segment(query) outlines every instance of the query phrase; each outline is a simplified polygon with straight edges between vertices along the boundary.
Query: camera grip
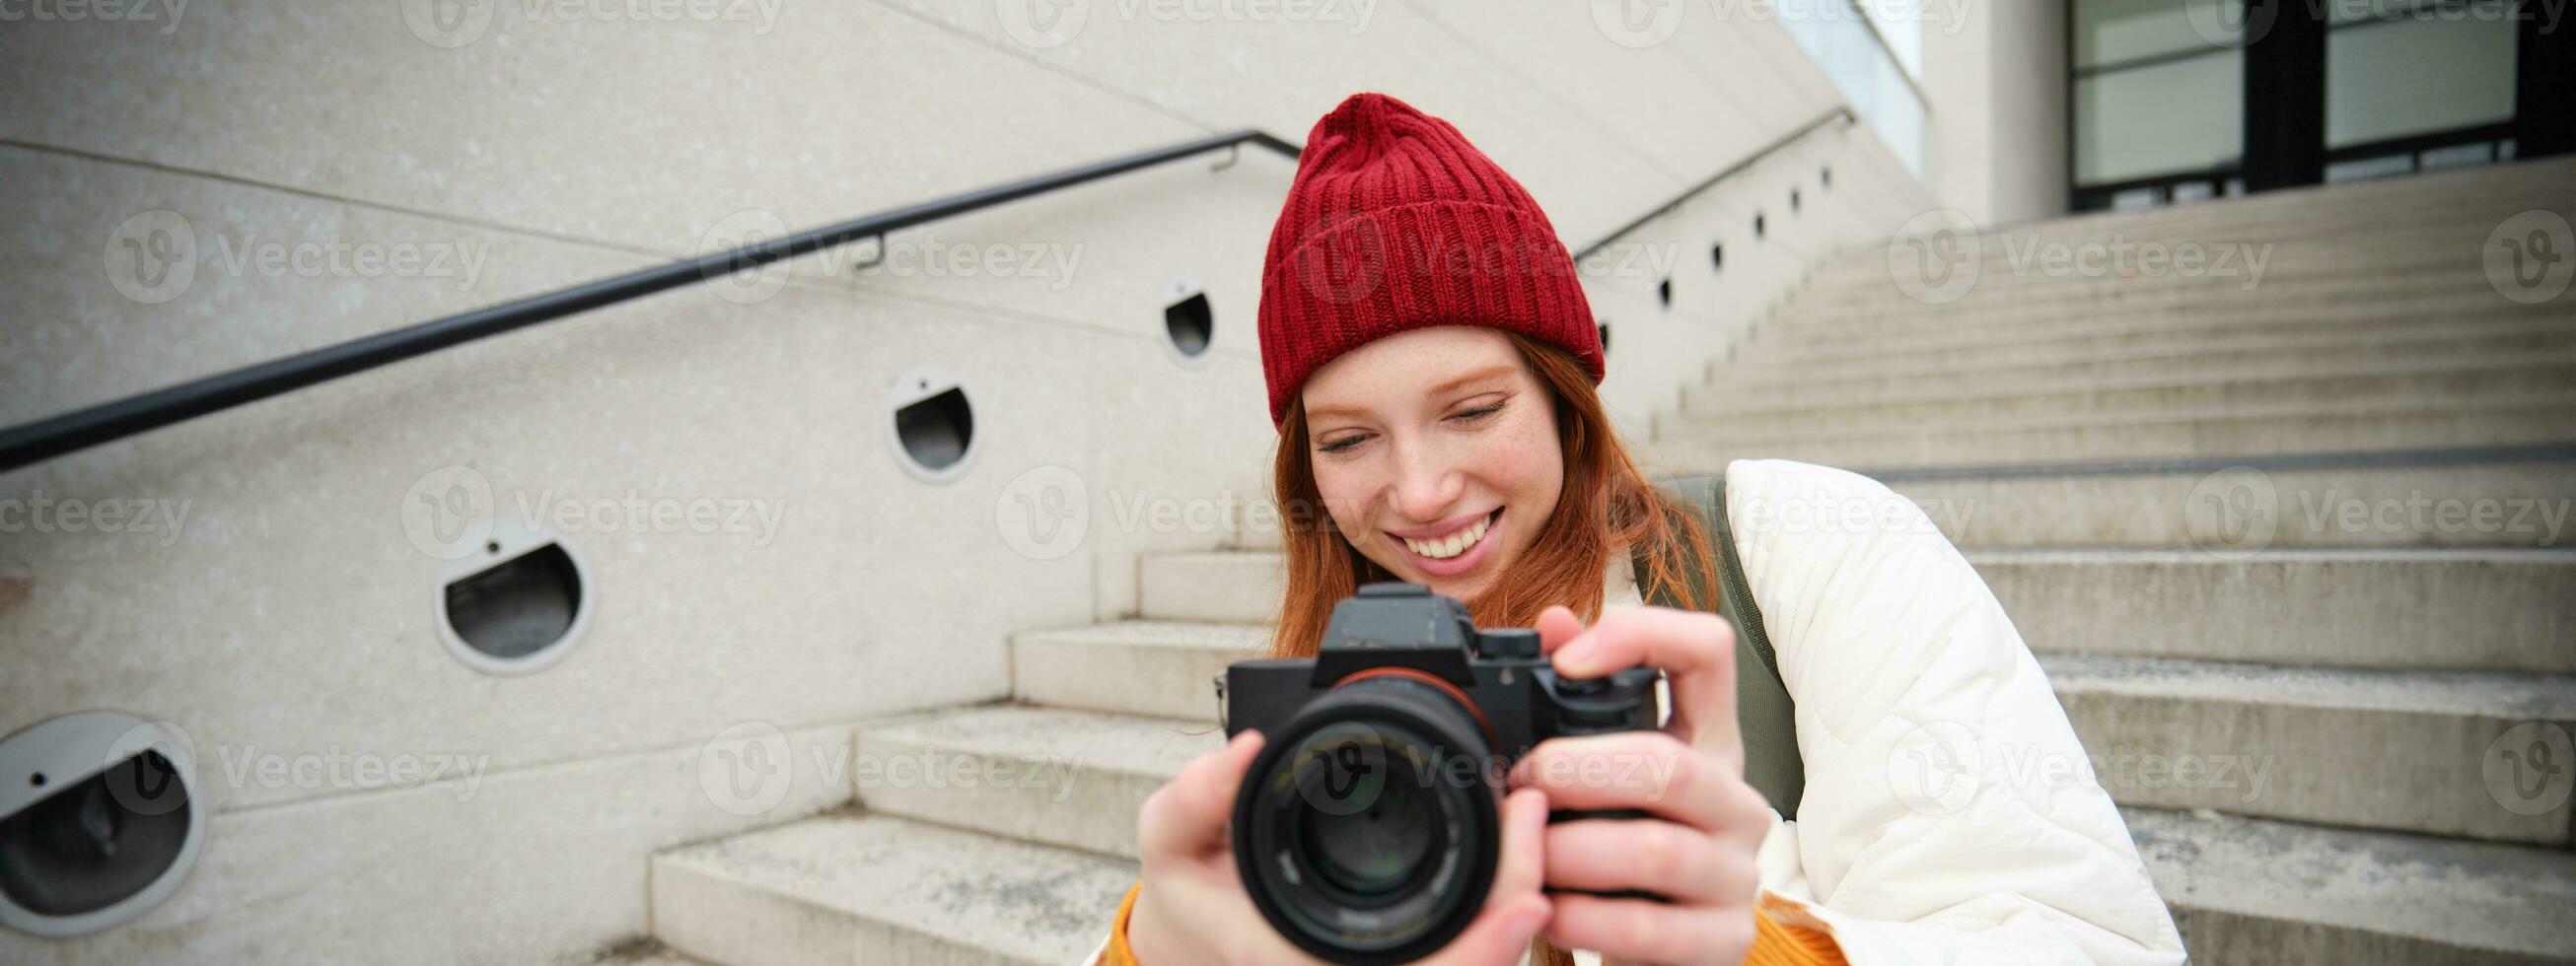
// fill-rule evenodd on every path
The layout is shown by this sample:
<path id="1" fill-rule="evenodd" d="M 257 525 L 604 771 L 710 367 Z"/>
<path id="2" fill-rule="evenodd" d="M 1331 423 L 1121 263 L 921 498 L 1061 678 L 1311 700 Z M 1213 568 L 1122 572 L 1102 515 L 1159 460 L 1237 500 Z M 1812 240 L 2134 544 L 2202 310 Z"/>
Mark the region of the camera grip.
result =
<path id="1" fill-rule="evenodd" d="M 1650 813 L 1639 809 L 1570 810 L 1552 810 L 1547 821 L 1552 825 L 1560 822 L 1590 819 L 1644 819 L 1653 817 Z M 1552 894 L 1566 893 L 1588 895 L 1611 899 L 1638 899 L 1667 904 L 1669 899 L 1658 893 L 1642 890 L 1623 889 L 1619 890 L 1597 890 L 1545 887 L 1541 891 Z"/>

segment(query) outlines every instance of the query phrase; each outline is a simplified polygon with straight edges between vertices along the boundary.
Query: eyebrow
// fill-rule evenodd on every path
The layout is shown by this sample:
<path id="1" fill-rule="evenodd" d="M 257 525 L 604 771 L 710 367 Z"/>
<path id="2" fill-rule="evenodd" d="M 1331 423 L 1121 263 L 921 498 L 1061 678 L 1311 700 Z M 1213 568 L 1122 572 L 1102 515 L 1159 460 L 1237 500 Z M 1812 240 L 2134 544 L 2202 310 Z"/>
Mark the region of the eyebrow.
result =
<path id="1" fill-rule="evenodd" d="M 1469 372 L 1431 387 L 1428 394 L 1435 395 L 1445 394 L 1469 383 L 1511 374 L 1515 368 L 1509 364 L 1498 364 Z M 1307 416 L 1311 422 L 1328 416 L 1363 415 L 1362 410 L 1354 407 L 1327 407 L 1309 410 Z"/>

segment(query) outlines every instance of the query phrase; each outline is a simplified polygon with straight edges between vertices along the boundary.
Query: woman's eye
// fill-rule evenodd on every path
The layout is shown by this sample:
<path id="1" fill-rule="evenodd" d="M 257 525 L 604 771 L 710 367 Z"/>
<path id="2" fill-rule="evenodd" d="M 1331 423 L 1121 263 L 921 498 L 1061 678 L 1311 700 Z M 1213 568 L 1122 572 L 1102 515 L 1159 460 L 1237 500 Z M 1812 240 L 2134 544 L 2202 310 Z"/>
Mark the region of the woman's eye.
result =
<path id="1" fill-rule="evenodd" d="M 1505 403 L 1496 403 L 1491 405 L 1463 411 L 1452 415 L 1450 419 L 1461 422 L 1473 422 L 1483 419 L 1500 411 L 1504 408 Z"/>
<path id="2" fill-rule="evenodd" d="M 1338 453 L 1345 452 L 1353 448 L 1366 438 L 1364 434 L 1357 434 L 1344 437 L 1318 447 L 1319 451 L 1327 453 Z"/>

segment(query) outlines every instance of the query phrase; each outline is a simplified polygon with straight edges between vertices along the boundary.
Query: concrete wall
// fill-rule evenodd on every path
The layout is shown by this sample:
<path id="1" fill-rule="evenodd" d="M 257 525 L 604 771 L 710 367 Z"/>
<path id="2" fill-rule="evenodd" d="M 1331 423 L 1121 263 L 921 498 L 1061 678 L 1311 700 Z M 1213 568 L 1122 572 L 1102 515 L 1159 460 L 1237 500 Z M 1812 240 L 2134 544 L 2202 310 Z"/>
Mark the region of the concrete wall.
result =
<path id="1" fill-rule="evenodd" d="M 1928 3 L 1922 5 L 1923 83 L 1933 114 L 1928 126 L 1926 179 L 1940 202 L 1987 226 L 2063 216 L 2067 202 L 2067 96 L 2066 5 L 2052 3 Z"/>
<path id="2" fill-rule="evenodd" d="M 176 896 L 129 926 L 66 942 L 0 930 L 0 961 L 523 961 L 574 955 L 645 931 L 644 857 L 675 844 L 783 821 L 849 800 L 828 774 L 800 765 L 784 798 L 745 810 L 701 784 L 700 749 L 746 727 L 778 729 L 800 763 L 844 757 L 854 721 L 1009 694 L 1008 633 L 1133 613 L 1138 555 L 1221 542 L 1208 503 L 1258 492 L 1271 448 L 1254 337 L 1260 256 L 1293 164 L 1252 151 L 1222 171 L 1197 158 L 889 237 L 908 269 L 859 271 L 845 252 L 797 260 L 751 288 L 701 285 L 429 356 L 1 475 L 0 538 L 0 734 L 78 710 L 120 710 L 187 733 L 213 820 L 203 861 Z M 1096 3 L 1071 35 L 1033 34 L 1018 3 L 751 3 L 696 20 L 685 6 L 466 4 L 307 4 L 194 1 L 133 18 L 0 22 L 1 223 L 0 422 L 10 425 L 465 309 L 693 254 L 748 227 L 806 227 L 1242 126 L 1301 140 L 1314 119 L 1354 90 L 1385 90 L 1452 121 L 1527 185 L 1578 248 L 1814 116 L 1837 98 L 1776 25 L 1695 14 L 1647 44 L 1603 30 L 1580 4 L 1406 0 L 1323 5 L 1309 18 L 1198 21 L 1182 7 Z M 1823 132 L 1634 234 L 1586 284 L 1613 331 L 1608 400 L 1633 430 L 1795 284 L 1819 252 L 1887 232 L 1930 199 L 1862 129 Z M 481 480 L 496 513 L 550 512 L 588 569 L 592 617 L 570 656 L 540 674 L 492 677 L 452 659 L 437 637 L 440 562 L 418 540 L 418 499 L 455 479 Z M 976 407 L 976 455 L 956 479 L 925 483 L 898 467 L 885 402 L 896 376 L 927 363 L 956 372 Z M 355 772 L 264 782 L 263 763 L 336 757 L 479 761 L 471 789 Z M 1203 289 L 1216 316 L 1214 349 L 1185 363 L 1164 344 L 1162 310 L 1177 284 Z M 1071 480 L 1087 529 L 1038 543 L 1013 498 Z M 1038 251 L 1047 269 L 967 276 L 922 267 L 957 246 Z M 712 524 L 592 517 L 602 502 L 720 509 Z M 149 505 L 157 522 L 75 520 L 61 508 Z"/>

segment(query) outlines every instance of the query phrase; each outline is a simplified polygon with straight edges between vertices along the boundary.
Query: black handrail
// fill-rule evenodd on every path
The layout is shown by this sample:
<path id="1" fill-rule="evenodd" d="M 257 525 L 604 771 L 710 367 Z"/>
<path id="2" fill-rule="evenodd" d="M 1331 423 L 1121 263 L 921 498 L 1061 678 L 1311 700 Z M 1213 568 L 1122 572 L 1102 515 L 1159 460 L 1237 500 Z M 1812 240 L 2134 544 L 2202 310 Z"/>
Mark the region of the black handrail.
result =
<path id="1" fill-rule="evenodd" d="M 1248 143 L 1294 159 L 1302 148 L 1256 129 L 1244 129 L 937 200 L 421 323 L 249 366 L 0 431 L 0 473 L 45 459 L 438 350 L 684 285 L 694 280 L 714 278 L 931 221 L 1222 148 L 1236 150 Z M 1847 106 L 1841 104 L 1677 195 L 1674 199 L 1577 252 L 1578 261 L 1836 119 L 1848 126 L 1857 119 Z"/>
<path id="2" fill-rule="evenodd" d="M 0 431 L 0 473 L 45 459 L 441 349 L 707 279 L 714 278 L 931 221 L 1219 149 L 1236 149 L 1248 143 L 1295 159 L 1302 149 L 1265 132 L 1248 128 L 941 199 L 421 323 L 261 363 Z"/>
<path id="3" fill-rule="evenodd" d="M 1724 169 L 1676 195 L 1672 200 L 1613 231 L 1607 236 L 1576 253 L 1576 260 L 1581 261 L 1640 227 L 1677 209 L 1691 198 L 1736 175 L 1819 129 L 1839 120 L 1845 128 L 1857 122 L 1857 116 L 1846 104 L 1838 104 Z"/>

